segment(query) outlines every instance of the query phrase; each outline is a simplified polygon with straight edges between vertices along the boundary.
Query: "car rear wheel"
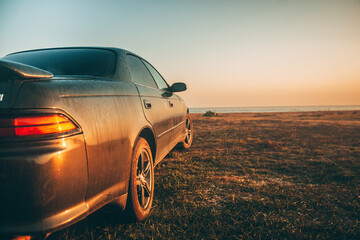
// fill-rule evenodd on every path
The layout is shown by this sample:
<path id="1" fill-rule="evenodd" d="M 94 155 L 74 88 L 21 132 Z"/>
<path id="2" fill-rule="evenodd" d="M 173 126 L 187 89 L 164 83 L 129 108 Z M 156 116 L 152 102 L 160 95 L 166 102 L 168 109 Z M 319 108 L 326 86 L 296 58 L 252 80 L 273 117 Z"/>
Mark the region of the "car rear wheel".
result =
<path id="1" fill-rule="evenodd" d="M 129 193 L 127 207 L 128 212 L 132 220 L 142 221 L 148 217 L 152 204 L 153 200 L 154 190 L 154 169 L 152 156 L 150 147 L 146 140 L 140 137 L 137 142 L 134 149 L 132 161 L 131 173 L 129 185 Z"/>
<path id="2" fill-rule="evenodd" d="M 187 149 L 191 147 L 193 139 L 193 133 L 192 124 L 192 120 L 189 115 L 186 120 L 186 134 L 184 139 L 181 143 L 180 147 L 183 149 Z"/>

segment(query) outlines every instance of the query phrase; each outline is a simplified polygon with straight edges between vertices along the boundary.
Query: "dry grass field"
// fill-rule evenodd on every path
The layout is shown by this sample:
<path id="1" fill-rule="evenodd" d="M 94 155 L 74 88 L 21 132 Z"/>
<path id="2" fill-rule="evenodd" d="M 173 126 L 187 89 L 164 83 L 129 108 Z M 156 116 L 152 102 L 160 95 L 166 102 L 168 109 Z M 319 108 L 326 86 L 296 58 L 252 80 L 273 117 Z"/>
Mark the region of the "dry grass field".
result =
<path id="1" fill-rule="evenodd" d="M 192 148 L 187 151 L 173 150 L 155 169 L 155 200 L 150 218 L 140 223 L 127 223 L 125 217 L 106 208 L 91 215 L 84 220 L 68 228 L 51 235 L 48 239 L 360 239 L 360 111 L 345 111 L 340 112 L 272 113 L 255 113 L 223 114 L 213 117 L 205 117 L 200 114 L 192 114 L 196 138 Z"/>

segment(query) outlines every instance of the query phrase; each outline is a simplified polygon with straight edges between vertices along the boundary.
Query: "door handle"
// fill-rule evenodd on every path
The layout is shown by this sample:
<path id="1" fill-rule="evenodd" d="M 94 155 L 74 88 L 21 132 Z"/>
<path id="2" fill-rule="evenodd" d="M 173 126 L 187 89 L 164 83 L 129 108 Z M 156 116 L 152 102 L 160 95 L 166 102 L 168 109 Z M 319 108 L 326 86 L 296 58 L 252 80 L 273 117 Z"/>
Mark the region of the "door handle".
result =
<path id="1" fill-rule="evenodd" d="M 169 101 L 169 104 L 172 109 L 173 105 L 172 101 Z"/>
<path id="2" fill-rule="evenodd" d="M 144 105 L 146 109 L 151 109 L 152 106 L 150 101 L 146 100 L 144 100 Z"/>

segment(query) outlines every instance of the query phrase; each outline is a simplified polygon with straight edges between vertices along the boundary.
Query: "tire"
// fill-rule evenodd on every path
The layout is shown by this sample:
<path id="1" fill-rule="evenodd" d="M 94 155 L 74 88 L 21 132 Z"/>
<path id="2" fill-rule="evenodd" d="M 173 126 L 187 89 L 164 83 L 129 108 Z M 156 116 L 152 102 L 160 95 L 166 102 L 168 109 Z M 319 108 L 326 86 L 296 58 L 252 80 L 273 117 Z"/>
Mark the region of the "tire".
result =
<path id="1" fill-rule="evenodd" d="M 151 150 L 149 145 L 145 139 L 140 137 L 136 143 L 134 149 L 132 160 L 129 187 L 129 193 L 128 197 L 127 210 L 130 220 L 137 221 L 141 221 L 145 220 L 148 216 L 153 202 L 154 190 L 154 169 L 152 155 Z"/>
<path id="2" fill-rule="evenodd" d="M 186 135 L 184 139 L 180 144 L 180 148 L 183 149 L 187 149 L 191 147 L 193 140 L 192 120 L 190 117 L 191 116 L 187 116 L 186 123 Z"/>

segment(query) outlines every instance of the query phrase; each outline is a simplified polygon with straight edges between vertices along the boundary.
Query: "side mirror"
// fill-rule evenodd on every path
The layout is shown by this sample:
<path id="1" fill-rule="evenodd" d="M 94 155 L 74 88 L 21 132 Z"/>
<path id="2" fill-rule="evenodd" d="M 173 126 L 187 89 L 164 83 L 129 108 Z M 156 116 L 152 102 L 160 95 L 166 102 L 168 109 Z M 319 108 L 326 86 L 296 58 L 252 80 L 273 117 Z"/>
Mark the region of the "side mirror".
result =
<path id="1" fill-rule="evenodd" d="M 177 83 L 172 84 L 170 88 L 169 89 L 170 92 L 181 92 L 186 90 L 187 88 L 186 84 L 181 82 L 177 82 Z"/>

